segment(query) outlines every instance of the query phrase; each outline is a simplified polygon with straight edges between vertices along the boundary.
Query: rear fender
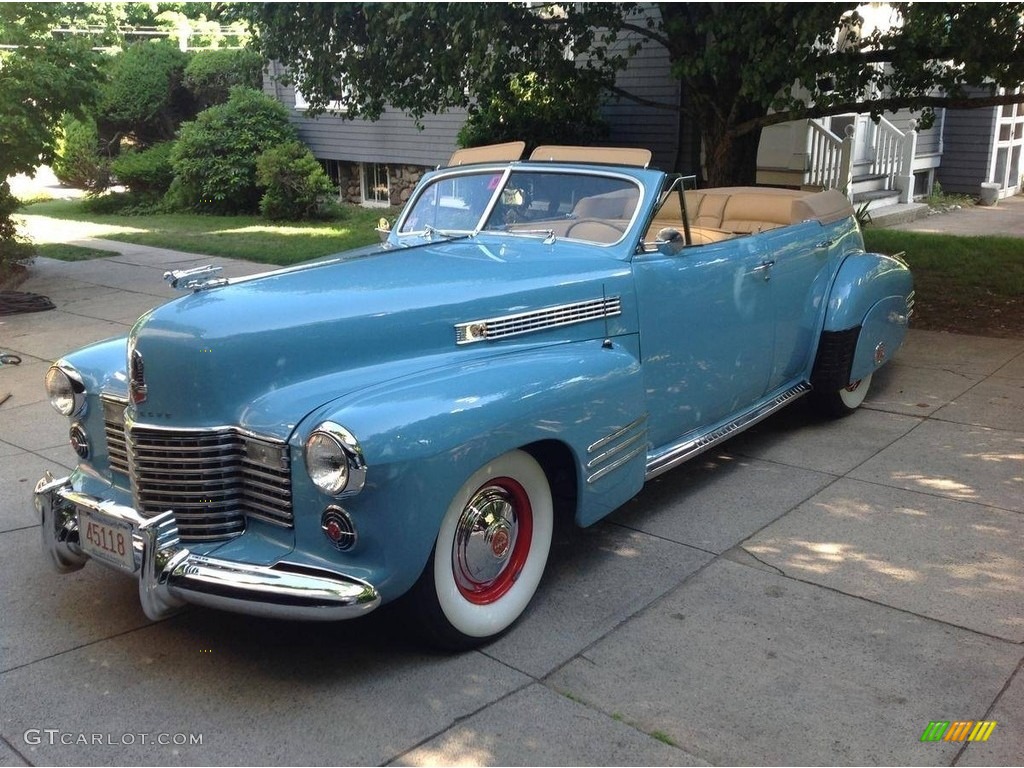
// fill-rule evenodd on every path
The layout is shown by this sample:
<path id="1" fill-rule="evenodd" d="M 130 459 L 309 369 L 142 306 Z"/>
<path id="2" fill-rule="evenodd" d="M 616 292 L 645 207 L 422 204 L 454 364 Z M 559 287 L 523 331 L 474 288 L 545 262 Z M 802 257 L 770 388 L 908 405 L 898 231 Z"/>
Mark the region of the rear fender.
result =
<path id="1" fill-rule="evenodd" d="M 908 325 L 913 291 L 912 275 L 903 261 L 886 255 L 860 252 L 847 256 L 839 270 L 831 290 L 819 349 L 812 380 L 815 386 L 831 389 L 839 388 L 869 375 L 891 358 L 904 342 Z"/>

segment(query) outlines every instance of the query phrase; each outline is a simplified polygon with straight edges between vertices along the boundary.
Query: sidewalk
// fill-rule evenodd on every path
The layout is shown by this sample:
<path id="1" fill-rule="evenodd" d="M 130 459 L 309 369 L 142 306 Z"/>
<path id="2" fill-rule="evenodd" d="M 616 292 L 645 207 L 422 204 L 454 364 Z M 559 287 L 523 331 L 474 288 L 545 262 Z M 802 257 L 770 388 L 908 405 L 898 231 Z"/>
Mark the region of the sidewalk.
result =
<path id="1" fill-rule="evenodd" d="M 265 269 L 263 265 L 114 243 L 119 256 L 70 264 L 40 258 L 20 290 L 44 293 L 58 305 L 56 311 L 0 318 L 0 348 L 22 355 L 23 365 L 0 367 L 0 390 L 12 392 L 0 415 L 0 765 L 52 764 L 225 765 L 255 764 L 704 765 L 750 764 L 1019 765 L 1024 760 L 1024 342 L 911 330 L 907 346 L 878 374 L 863 410 L 836 423 L 815 420 L 802 401 L 713 452 L 659 478 L 611 518 L 589 529 L 559 531 L 544 582 L 530 611 L 508 635 L 478 651 L 448 657 L 425 652 L 408 639 L 400 617 L 385 610 L 353 622 L 321 625 L 267 621 L 196 609 L 155 624 L 143 617 L 132 580 L 91 564 L 71 575 L 56 575 L 43 559 L 29 493 L 42 472 L 73 466 L 65 422 L 46 403 L 41 380 L 50 361 L 81 344 L 126 332 L 139 314 L 176 294 L 160 278 L 164 270 L 214 262 L 233 275 Z M 925 727 L 934 720 L 993 720 L 999 723 L 986 743 L 920 742 Z M 185 744 L 152 744 L 159 734 L 186 734 Z"/>

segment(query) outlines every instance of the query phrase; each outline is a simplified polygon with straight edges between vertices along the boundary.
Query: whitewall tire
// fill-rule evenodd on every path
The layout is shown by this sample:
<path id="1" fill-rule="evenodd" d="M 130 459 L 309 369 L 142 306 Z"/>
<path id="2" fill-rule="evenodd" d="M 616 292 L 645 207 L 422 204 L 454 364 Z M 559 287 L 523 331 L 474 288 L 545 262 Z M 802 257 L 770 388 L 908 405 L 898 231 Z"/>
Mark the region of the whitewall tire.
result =
<path id="1" fill-rule="evenodd" d="M 500 456 L 472 474 L 452 498 L 441 524 L 432 556 L 412 593 L 412 606 L 427 639 L 435 645 L 450 649 L 472 648 L 502 633 L 516 621 L 532 599 L 544 572 L 552 538 L 553 506 L 549 484 L 543 469 L 528 453 L 516 450 Z"/>

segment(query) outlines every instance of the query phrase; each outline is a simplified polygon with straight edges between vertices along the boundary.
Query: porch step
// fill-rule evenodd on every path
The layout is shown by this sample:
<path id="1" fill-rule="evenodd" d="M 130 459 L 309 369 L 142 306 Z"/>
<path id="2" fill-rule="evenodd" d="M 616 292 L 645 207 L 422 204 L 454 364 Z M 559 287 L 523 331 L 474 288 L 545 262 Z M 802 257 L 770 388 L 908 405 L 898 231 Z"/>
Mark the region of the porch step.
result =
<path id="1" fill-rule="evenodd" d="M 885 189 L 887 184 L 887 176 L 884 174 L 866 174 L 864 175 L 854 175 L 852 179 L 852 189 L 855 200 L 858 194 L 880 191 Z"/>
<path id="2" fill-rule="evenodd" d="M 855 208 L 859 208 L 866 203 L 868 204 L 867 210 L 872 211 L 876 209 L 899 203 L 900 194 L 898 190 L 890 190 L 882 189 L 862 192 L 855 192 L 852 198 L 852 203 Z"/>
<path id="3" fill-rule="evenodd" d="M 923 203 L 909 203 L 907 204 L 894 204 L 871 209 L 871 227 L 888 227 L 910 222 L 929 215 L 930 207 Z"/>

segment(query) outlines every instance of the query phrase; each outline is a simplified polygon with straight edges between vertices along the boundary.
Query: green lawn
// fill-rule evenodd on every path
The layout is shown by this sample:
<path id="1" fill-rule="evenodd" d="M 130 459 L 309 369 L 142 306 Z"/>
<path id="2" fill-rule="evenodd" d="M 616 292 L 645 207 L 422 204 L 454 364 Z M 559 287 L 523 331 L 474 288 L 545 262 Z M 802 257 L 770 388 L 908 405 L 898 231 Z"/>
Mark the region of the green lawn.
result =
<path id="1" fill-rule="evenodd" d="M 382 215 L 393 219 L 396 212 L 388 209 L 369 209 L 353 206 L 344 207 L 344 217 L 329 221 L 294 223 L 273 223 L 256 216 L 207 216 L 195 214 L 166 214 L 134 216 L 96 214 L 85 211 L 79 201 L 53 200 L 31 205 L 21 209 L 22 213 L 60 219 L 91 222 L 104 228 L 96 235 L 106 239 L 209 255 L 244 259 L 278 265 L 288 265 L 375 242 L 378 238 L 374 228 Z"/>
<path id="2" fill-rule="evenodd" d="M 39 256 L 65 261 L 78 261 L 115 256 L 116 252 L 83 247 L 59 243 L 35 244 L 36 251 Z"/>
<path id="3" fill-rule="evenodd" d="M 980 237 L 965 237 L 869 228 L 864 231 L 866 250 L 890 254 L 905 251 L 907 260 L 919 281 L 935 282 L 949 292 L 981 293 L 1007 297 L 1024 296 L 1024 238 L 990 236 Z"/>

